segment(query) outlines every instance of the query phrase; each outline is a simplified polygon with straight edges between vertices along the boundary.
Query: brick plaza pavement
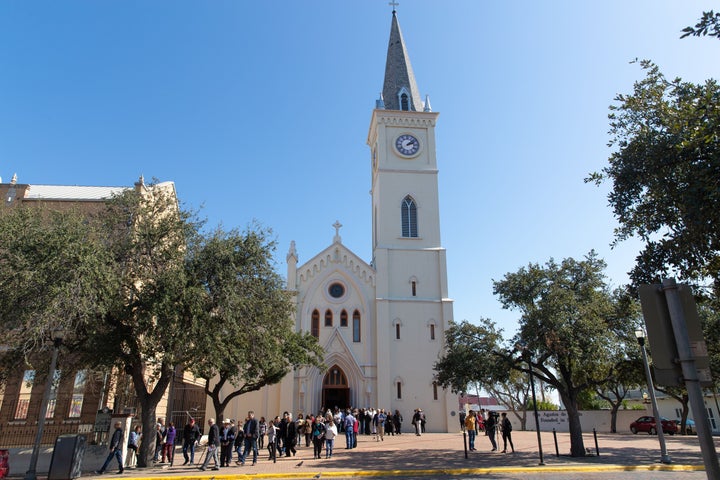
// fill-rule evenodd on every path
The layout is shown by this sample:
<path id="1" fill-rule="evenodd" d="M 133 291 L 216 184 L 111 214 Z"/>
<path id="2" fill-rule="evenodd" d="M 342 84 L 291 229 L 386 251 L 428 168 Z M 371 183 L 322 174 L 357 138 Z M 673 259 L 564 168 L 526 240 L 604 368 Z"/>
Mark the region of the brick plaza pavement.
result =
<path id="1" fill-rule="evenodd" d="M 545 466 L 539 466 L 536 432 L 513 431 L 516 454 L 492 453 L 489 439 L 481 434 L 476 440 L 477 451 L 469 452 L 466 460 L 463 445 L 462 433 L 428 433 L 419 437 L 411 433 L 386 437 L 382 443 L 369 436 L 359 435 L 357 449 L 346 450 L 344 436 L 338 437 L 332 459 L 314 460 L 312 446 L 298 448 L 297 456 L 278 458 L 276 463 L 267 460 L 267 450 L 261 451 L 257 465 L 232 466 L 215 471 L 209 469 L 203 472 L 192 466 L 182 466 L 183 458 L 178 448 L 174 466 L 161 465 L 142 469 L 126 469 L 123 475 L 115 473 L 117 464 L 113 463 L 103 477 L 129 477 L 135 480 L 173 477 L 194 478 L 307 478 L 367 476 L 436 476 L 458 474 L 487 474 L 514 471 L 575 471 L 580 472 L 650 470 L 670 469 L 681 470 L 702 470 L 702 459 L 697 436 L 665 436 L 672 465 L 659 464 L 660 455 L 657 437 L 644 434 L 598 434 L 599 456 L 595 456 L 595 446 L 592 434 L 584 434 L 585 447 L 591 449 L 593 455 L 582 458 L 569 457 L 569 434 L 557 433 L 560 456 L 556 456 L 552 432 L 542 432 L 542 438 Z M 83 477 L 96 476 L 91 472 L 101 465 L 86 461 L 83 465 Z M 11 476 L 22 476 L 23 470 L 13 468 L 11 459 Z M 196 462 L 205 449 L 201 448 L 196 453 Z M 720 438 L 716 438 L 716 448 L 720 447 Z M 44 475 L 39 467 L 39 478 Z"/>

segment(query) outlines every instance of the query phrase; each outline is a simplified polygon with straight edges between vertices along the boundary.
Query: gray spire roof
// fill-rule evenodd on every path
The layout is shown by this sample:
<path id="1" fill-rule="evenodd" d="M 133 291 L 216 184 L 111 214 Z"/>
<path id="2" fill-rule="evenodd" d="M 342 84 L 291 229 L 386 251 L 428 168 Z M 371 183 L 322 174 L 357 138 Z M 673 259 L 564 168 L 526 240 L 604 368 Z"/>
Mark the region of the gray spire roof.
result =
<path id="1" fill-rule="evenodd" d="M 423 106 L 410 61 L 404 42 L 395 11 L 393 11 L 392 22 L 386 62 L 385 76 L 382 97 L 384 101 L 385 108 L 389 110 L 400 110 L 423 111 Z M 409 102 L 409 108 L 401 108 L 400 97 L 401 92 L 407 93 Z"/>

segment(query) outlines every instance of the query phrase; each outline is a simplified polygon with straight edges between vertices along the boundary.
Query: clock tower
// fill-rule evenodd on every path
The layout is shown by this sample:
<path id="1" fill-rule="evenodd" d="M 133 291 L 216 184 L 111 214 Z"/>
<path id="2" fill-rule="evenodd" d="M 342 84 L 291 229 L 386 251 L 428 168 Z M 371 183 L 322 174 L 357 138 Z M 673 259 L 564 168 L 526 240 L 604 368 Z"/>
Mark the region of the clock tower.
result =
<path id="1" fill-rule="evenodd" d="M 458 408 L 452 396 L 435 385 L 433 367 L 444 347 L 444 333 L 452 319 L 452 300 L 448 299 L 446 253 L 441 245 L 435 127 L 439 113 L 432 112 L 428 98 L 422 102 L 395 11 L 393 11 L 382 95 L 372 113 L 367 142 L 370 148 L 372 179 L 372 263 L 376 271 L 376 306 L 378 367 L 377 378 L 378 398 L 387 398 L 421 408 L 447 429 L 450 424 L 449 412 Z"/>

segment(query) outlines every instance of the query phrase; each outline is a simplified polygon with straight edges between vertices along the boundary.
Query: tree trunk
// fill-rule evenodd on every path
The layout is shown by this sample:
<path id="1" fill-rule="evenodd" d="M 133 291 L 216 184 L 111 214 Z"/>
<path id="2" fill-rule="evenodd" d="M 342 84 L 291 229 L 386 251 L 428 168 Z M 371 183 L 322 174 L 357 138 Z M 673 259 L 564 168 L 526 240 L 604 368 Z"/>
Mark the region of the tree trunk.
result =
<path id="1" fill-rule="evenodd" d="M 561 394 L 562 398 L 567 410 L 571 445 L 571 451 L 570 453 L 572 457 L 584 457 L 586 454 L 582 433 L 582 428 L 578 409 L 576 399 L 570 397 L 570 396 Z"/>
<path id="2" fill-rule="evenodd" d="M 616 429 L 617 421 L 617 415 L 621 402 L 617 401 L 619 402 L 612 403 L 611 401 L 611 433 L 617 433 L 617 427 Z"/>
<path id="3" fill-rule="evenodd" d="M 155 452 L 156 440 L 156 405 L 152 405 L 146 398 L 146 402 L 141 400 L 141 412 L 142 434 L 140 446 L 137 459 L 137 467 L 144 468 L 151 465 L 152 458 Z"/>

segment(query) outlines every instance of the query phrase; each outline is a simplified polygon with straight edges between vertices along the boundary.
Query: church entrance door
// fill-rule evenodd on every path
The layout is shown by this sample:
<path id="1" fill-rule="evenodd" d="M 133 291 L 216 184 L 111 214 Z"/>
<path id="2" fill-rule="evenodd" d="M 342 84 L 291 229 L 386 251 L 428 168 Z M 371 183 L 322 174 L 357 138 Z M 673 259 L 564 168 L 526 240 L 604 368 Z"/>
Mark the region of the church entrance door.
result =
<path id="1" fill-rule="evenodd" d="M 340 366 L 335 365 L 328 370 L 323 380 L 322 400 L 324 409 L 334 409 L 336 407 L 343 409 L 350 406 L 350 390 L 348 385 L 347 378 Z"/>

